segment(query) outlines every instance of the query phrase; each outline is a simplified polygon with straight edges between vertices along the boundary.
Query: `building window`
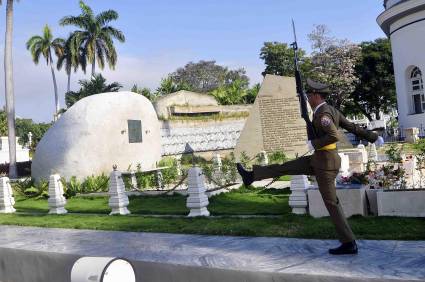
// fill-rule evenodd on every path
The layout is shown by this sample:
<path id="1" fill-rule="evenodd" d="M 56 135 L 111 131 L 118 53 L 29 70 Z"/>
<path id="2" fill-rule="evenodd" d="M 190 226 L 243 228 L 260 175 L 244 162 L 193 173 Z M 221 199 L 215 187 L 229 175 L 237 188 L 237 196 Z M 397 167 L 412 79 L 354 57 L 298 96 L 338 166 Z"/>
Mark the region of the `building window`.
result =
<path id="1" fill-rule="evenodd" d="M 142 141 L 142 129 L 141 120 L 128 120 L 128 129 L 129 143 L 141 143 Z"/>
<path id="2" fill-rule="evenodd" d="M 412 70 L 410 78 L 411 85 L 410 83 L 410 89 L 412 100 L 412 113 L 415 114 L 419 114 L 424 112 L 425 110 L 425 98 L 423 85 L 423 81 L 421 71 L 418 67 L 416 67 Z"/>

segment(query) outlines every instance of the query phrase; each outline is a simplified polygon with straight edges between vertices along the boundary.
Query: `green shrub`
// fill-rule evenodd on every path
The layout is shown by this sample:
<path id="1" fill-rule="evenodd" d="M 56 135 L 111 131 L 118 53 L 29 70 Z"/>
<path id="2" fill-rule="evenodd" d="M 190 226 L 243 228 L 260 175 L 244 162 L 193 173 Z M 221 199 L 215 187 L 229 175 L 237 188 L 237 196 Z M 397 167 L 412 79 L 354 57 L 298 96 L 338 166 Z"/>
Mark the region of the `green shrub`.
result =
<path id="1" fill-rule="evenodd" d="M 389 162 L 393 164 L 401 163 L 402 162 L 401 153 L 403 149 L 403 145 L 399 148 L 397 144 L 391 144 L 388 149 L 384 150 L 387 155 L 389 159 Z"/>
<path id="2" fill-rule="evenodd" d="M 108 190 L 109 181 L 109 177 L 102 173 L 101 175 L 97 176 L 93 176 L 93 175 L 88 177 L 82 182 L 81 186 L 81 193 L 86 193 L 103 192 L 107 192 Z"/>
<path id="3" fill-rule="evenodd" d="M 181 158 L 181 164 L 184 165 L 192 165 L 192 154 L 183 154 Z M 195 164 L 200 165 L 208 162 L 207 161 L 205 158 L 204 158 L 200 156 L 195 155 L 194 154 L 193 159 L 195 163 Z"/>
<path id="4" fill-rule="evenodd" d="M 79 193 L 82 193 L 83 191 L 83 187 L 81 181 L 80 183 L 76 177 L 77 176 L 72 176 L 69 182 L 66 182 L 64 178 L 61 179 L 64 187 L 64 195 L 67 199 L 71 198 L 75 196 Z"/>
<path id="5" fill-rule="evenodd" d="M 20 195 L 30 198 L 48 198 L 48 185 L 49 185 L 48 181 L 43 179 L 36 183 L 33 179 L 29 178 L 22 181 L 19 181 L 13 184 L 13 189 Z"/>
<path id="6" fill-rule="evenodd" d="M 178 180 L 177 161 L 174 157 L 163 157 L 165 158 L 161 159 L 158 165 L 160 167 L 169 167 L 167 168 L 162 170 L 162 177 L 163 185 L 168 185 L 177 181 Z"/>
<path id="7" fill-rule="evenodd" d="M 284 152 L 280 151 L 276 151 L 271 153 L 270 153 L 268 157 L 270 165 L 271 164 L 281 164 L 287 161 L 288 160 L 287 157 Z"/>
<path id="8" fill-rule="evenodd" d="M 248 155 L 245 151 L 242 151 L 240 157 L 239 162 L 246 168 L 251 168 L 250 161 L 251 161 Z"/>

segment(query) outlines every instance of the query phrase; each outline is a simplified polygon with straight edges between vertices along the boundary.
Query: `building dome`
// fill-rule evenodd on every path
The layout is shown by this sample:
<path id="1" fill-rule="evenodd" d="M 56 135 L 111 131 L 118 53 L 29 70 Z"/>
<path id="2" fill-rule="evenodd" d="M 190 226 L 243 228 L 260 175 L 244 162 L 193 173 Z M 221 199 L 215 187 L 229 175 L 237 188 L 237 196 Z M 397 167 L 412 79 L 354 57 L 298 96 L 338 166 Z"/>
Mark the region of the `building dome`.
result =
<path id="1" fill-rule="evenodd" d="M 92 175 L 109 174 L 116 163 L 119 170 L 126 170 L 130 165 L 134 170 L 139 163 L 142 169 L 149 169 L 155 167 L 161 156 L 161 148 L 159 124 L 156 113 L 151 102 L 143 96 L 130 92 L 113 92 L 89 96 L 79 101 L 64 113 L 60 118 L 46 133 L 37 146 L 32 165 L 32 177 L 37 180 L 48 179 L 50 174 L 57 173 L 68 179 L 75 175 L 79 180 Z"/>
<path id="2" fill-rule="evenodd" d="M 388 9 L 397 4 L 401 2 L 409 1 L 407 0 L 384 0 L 384 5 L 385 9 Z"/>
<path id="3" fill-rule="evenodd" d="M 388 36 L 395 32 L 408 26 L 425 20 L 423 13 L 425 6 L 425 0 L 385 0 L 384 3 L 385 11 L 377 18 L 377 22 Z"/>
<path id="4" fill-rule="evenodd" d="M 423 74 L 425 74 L 425 54 L 423 49 L 425 45 L 425 0 L 384 0 L 385 11 L 378 16 L 377 21 L 381 28 L 389 37 L 391 42 L 396 84 L 397 102 L 400 126 L 405 128 L 412 127 L 420 127 L 424 124 L 425 118 L 425 99 L 423 83 Z"/>

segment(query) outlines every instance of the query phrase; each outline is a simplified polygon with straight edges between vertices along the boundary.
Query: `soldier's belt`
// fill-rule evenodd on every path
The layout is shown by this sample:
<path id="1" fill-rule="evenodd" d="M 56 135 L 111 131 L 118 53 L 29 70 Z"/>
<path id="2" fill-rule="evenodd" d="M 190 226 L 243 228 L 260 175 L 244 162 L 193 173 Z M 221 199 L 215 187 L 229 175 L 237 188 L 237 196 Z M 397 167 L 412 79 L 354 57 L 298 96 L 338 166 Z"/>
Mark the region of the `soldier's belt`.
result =
<path id="1" fill-rule="evenodd" d="M 335 150 L 337 148 L 336 143 L 333 143 L 322 147 L 316 150 Z"/>

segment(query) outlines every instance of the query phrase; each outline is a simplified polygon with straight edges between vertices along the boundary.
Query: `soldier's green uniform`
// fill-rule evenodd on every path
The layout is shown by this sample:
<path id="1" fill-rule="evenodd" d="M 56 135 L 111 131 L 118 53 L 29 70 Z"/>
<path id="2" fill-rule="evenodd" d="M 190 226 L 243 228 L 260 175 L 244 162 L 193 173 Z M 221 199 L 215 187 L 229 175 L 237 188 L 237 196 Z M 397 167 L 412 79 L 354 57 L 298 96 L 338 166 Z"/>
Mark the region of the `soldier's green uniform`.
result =
<path id="1" fill-rule="evenodd" d="M 253 166 L 253 176 L 255 181 L 268 178 L 272 178 L 284 175 L 315 175 L 319 188 L 321 194 L 332 221 L 335 225 L 339 238 L 342 243 L 351 242 L 355 240 L 354 235 L 346 219 L 343 211 L 336 194 L 335 179 L 338 173 L 340 167 L 341 161 L 336 148 L 336 143 L 338 140 L 338 134 L 337 127 L 341 127 L 354 134 L 370 142 L 375 142 L 379 136 L 375 133 L 361 128 L 355 124 L 350 122 L 337 110 L 328 104 L 324 104 L 319 107 L 313 117 L 313 125 L 316 135 L 316 139 L 310 140 L 315 150 L 312 156 L 305 156 L 285 163 L 265 166 Z"/>

